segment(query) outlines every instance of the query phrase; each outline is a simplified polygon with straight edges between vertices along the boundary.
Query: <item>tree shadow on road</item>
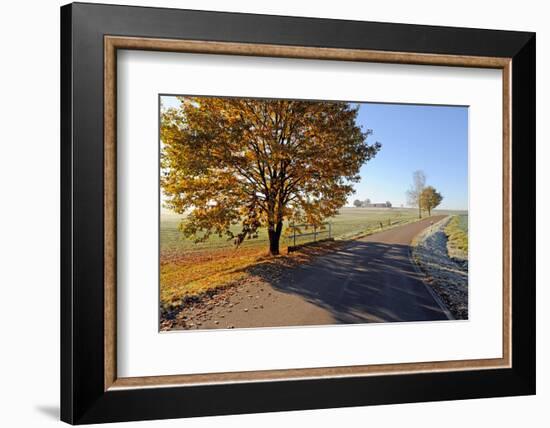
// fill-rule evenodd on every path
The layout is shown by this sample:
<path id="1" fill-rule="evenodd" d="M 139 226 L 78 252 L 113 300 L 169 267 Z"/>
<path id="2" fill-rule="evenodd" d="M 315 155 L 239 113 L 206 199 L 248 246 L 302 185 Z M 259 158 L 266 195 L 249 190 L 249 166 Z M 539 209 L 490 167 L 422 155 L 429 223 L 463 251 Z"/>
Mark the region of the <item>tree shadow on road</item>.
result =
<path id="1" fill-rule="evenodd" d="M 329 252 L 300 265 L 284 267 L 278 276 L 274 276 L 260 266 L 251 268 L 250 273 L 257 275 L 281 292 L 297 294 L 309 302 L 330 311 L 336 323 L 348 324 L 374 322 L 396 322 L 444 320 L 448 319 L 445 313 L 423 283 L 423 275 L 416 270 L 409 256 L 409 245 L 389 244 L 374 242 L 349 241 Z"/>

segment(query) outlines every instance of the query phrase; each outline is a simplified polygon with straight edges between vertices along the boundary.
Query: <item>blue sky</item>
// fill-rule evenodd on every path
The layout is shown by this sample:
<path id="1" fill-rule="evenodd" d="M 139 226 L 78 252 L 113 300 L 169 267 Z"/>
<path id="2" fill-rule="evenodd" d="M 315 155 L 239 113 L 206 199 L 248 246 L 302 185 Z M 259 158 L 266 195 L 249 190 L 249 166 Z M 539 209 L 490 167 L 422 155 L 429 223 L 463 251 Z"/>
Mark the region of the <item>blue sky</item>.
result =
<path id="1" fill-rule="evenodd" d="M 423 170 L 427 177 L 427 184 L 436 187 L 445 198 L 439 208 L 446 209 L 468 209 L 468 107 L 362 103 L 360 107 L 358 122 L 364 129 L 373 129 L 373 134 L 368 138 L 371 143 L 378 141 L 382 144 L 382 148 L 375 158 L 363 165 L 360 172 L 361 182 L 356 185 L 356 194 L 349 200 L 370 198 L 372 202 L 391 201 L 394 206 L 406 205 L 406 191 L 412 182 L 412 173 L 416 170 Z"/>
<path id="2" fill-rule="evenodd" d="M 379 142 L 383 145 L 376 157 L 365 164 L 360 171 L 361 181 L 355 185 L 356 193 L 349 198 L 348 205 L 352 204 L 353 200 L 370 198 L 372 202 L 392 201 L 393 207 L 406 206 L 406 192 L 412 182 L 412 173 L 416 170 L 423 170 L 427 178 L 427 184 L 435 187 L 444 196 L 440 209 L 468 209 L 468 107 L 394 104 L 361 103 L 357 122 L 364 130 L 372 128 L 373 134 L 368 138 L 369 143 Z M 162 97 L 163 107 L 174 107 L 180 105 L 175 97 Z"/>

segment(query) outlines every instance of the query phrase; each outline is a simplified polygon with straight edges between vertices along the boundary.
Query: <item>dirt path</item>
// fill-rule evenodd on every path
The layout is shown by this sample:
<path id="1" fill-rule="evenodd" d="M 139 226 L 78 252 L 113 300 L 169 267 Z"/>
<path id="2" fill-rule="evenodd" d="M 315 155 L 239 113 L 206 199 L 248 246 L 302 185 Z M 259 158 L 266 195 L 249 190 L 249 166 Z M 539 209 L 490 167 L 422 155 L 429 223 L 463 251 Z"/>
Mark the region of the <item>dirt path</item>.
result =
<path id="1" fill-rule="evenodd" d="M 212 328 L 237 328 L 316 325 L 351 323 L 443 320 L 448 319 L 447 313 L 438 303 L 422 280 L 422 276 L 414 267 L 409 256 L 409 245 L 413 237 L 431 224 L 445 216 L 438 216 L 374 234 L 358 240 L 351 241 L 332 252 L 315 258 L 312 262 L 290 269 L 284 269 L 278 277 L 273 278 L 268 275 L 252 278 L 249 282 L 220 293 L 206 307 L 186 309 L 186 313 L 179 316 L 179 321 L 173 328 L 199 329 Z"/>

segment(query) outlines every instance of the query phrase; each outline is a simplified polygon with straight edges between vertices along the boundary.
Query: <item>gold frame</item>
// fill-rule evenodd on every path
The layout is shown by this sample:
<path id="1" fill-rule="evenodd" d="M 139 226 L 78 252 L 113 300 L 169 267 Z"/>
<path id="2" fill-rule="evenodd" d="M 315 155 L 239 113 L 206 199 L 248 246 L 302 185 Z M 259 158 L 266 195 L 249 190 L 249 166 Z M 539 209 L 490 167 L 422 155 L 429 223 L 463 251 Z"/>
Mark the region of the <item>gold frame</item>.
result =
<path id="1" fill-rule="evenodd" d="M 202 41 L 106 36 L 104 40 L 104 291 L 104 390 L 134 388 L 265 381 L 314 378 L 355 377 L 359 376 L 505 368 L 511 368 L 511 336 L 512 332 L 511 303 L 511 187 L 512 180 L 511 144 L 511 58 L 448 55 L 307 47 Z M 121 49 L 273 57 L 409 64 L 469 67 L 501 69 L 503 74 L 503 326 L 503 358 L 372 365 L 218 373 L 121 378 L 117 378 L 116 359 L 116 135 L 116 49 Z"/>

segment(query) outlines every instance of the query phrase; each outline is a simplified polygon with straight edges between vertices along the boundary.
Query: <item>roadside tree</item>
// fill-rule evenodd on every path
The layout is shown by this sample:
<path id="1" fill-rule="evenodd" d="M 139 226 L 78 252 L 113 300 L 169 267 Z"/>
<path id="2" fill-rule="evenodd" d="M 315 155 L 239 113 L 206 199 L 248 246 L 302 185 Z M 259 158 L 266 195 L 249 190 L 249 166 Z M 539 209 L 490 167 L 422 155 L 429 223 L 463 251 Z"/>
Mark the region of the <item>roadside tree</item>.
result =
<path id="1" fill-rule="evenodd" d="M 257 237 L 260 228 L 266 228 L 269 236 L 269 252 L 273 255 L 279 254 L 280 237 L 285 220 L 319 225 L 323 220 L 336 214 L 354 191 L 353 184 L 360 180 L 359 171 L 362 165 L 374 157 L 381 147 L 380 143 L 366 144 L 371 130 L 363 131 L 357 124 L 358 106 L 342 102 L 315 102 L 284 100 L 261 100 L 228 98 L 180 97 L 181 106 L 163 111 L 161 117 L 161 184 L 166 206 L 177 213 L 187 215 L 180 228 L 184 235 L 200 242 L 207 240 L 212 234 L 233 239 L 237 245 L 248 239 Z"/>
<path id="2" fill-rule="evenodd" d="M 439 206 L 443 199 L 443 197 L 433 186 L 429 186 L 424 188 L 421 194 L 420 201 L 421 205 L 423 209 L 428 211 L 428 215 L 430 216 L 432 210 Z"/>
<path id="3" fill-rule="evenodd" d="M 407 192 L 407 201 L 410 206 L 418 208 L 418 214 L 419 218 L 422 218 L 422 213 L 421 194 L 425 187 L 426 180 L 426 176 L 422 170 L 418 170 L 413 172 L 413 182 L 410 189 Z"/>

